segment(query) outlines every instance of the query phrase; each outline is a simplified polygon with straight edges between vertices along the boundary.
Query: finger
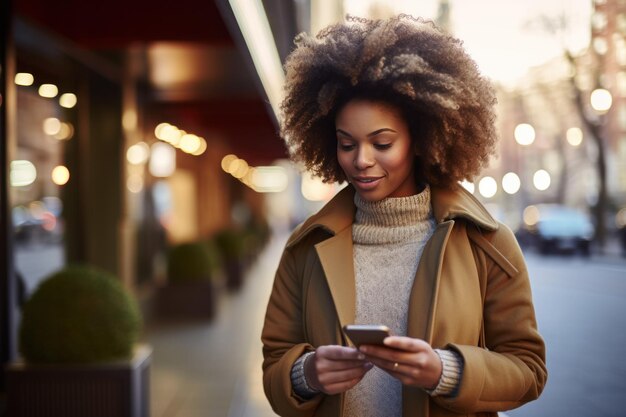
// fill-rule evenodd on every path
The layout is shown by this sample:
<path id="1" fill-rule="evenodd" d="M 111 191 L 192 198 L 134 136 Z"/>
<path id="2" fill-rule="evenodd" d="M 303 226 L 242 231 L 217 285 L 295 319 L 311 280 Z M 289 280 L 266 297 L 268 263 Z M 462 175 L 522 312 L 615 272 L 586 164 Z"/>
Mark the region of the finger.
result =
<path id="1" fill-rule="evenodd" d="M 357 368 L 363 367 L 368 361 L 365 359 L 363 360 L 322 360 L 317 363 L 317 367 L 318 371 L 339 371 Z"/>
<path id="2" fill-rule="evenodd" d="M 387 347 L 371 345 L 363 345 L 359 348 L 365 355 L 368 360 L 370 360 L 374 357 L 380 359 L 386 360 L 392 362 L 407 362 L 411 361 L 411 358 L 416 355 L 414 352 L 406 351 Z"/>
<path id="3" fill-rule="evenodd" d="M 361 378 L 374 366 L 370 363 L 367 364 L 360 367 L 347 370 L 331 372 L 325 372 L 319 375 L 318 379 L 321 385 L 325 387 L 335 384 L 341 383 L 352 380 L 356 378 Z"/>
<path id="4" fill-rule="evenodd" d="M 391 361 L 388 360 L 375 357 L 372 357 L 370 360 L 371 363 L 379 368 L 383 370 L 392 371 L 393 371 L 394 365 L 396 363 L 400 364 L 399 362 Z"/>
<path id="5" fill-rule="evenodd" d="M 418 353 L 422 351 L 431 349 L 430 345 L 426 342 L 420 339 L 402 336 L 390 336 L 385 338 L 383 342 L 385 346 L 396 349 L 401 350 Z"/>
<path id="6" fill-rule="evenodd" d="M 317 348 L 316 353 L 320 355 L 320 357 L 326 358 L 332 360 L 365 360 L 364 355 L 358 350 L 356 348 L 333 345 L 329 345 L 327 346 L 321 346 Z"/>
<path id="7" fill-rule="evenodd" d="M 393 377 L 398 379 L 405 384 L 414 383 L 418 372 L 413 368 L 409 365 L 397 362 L 393 362 L 377 359 L 372 361 L 373 364 Z"/>
<path id="8" fill-rule="evenodd" d="M 328 394 L 338 394 L 346 391 L 354 387 L 362 378 L 362 377 L 358 378 L 355 378 L 351 380 L 335 384 L 329 385 L 324 391 Z"/>

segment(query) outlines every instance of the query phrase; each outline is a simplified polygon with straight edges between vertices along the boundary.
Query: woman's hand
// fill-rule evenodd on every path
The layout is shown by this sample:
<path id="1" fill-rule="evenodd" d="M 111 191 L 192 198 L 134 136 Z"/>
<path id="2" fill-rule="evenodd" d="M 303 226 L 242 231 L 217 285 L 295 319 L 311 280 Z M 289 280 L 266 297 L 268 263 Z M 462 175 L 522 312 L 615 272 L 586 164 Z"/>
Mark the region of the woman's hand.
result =
<path id="1" fill-rule="evenodd" d="M 373 366 L 371 363 L 366 360 L 365 355 L 360 352 L 355 348 L 333 345 L 321 346 L 316 349 L 314 354 L 309 357 L 304 364 L 305 376 L 310 386 L 315 389 L 328 394 L 335 394 L 344 392 L 355 386 Z"/>
<path id="2" fill-rule="evenodd" d="M 400 380 L 404 384 L 430 390 L 436 388 L 442 373 L 442 365 L 439 357 L 429 344 L 422 340 L 408 337 L 391 336 L 384 339 L 385 346 L 363 345 L 359 348 L 373 364 Z"/>

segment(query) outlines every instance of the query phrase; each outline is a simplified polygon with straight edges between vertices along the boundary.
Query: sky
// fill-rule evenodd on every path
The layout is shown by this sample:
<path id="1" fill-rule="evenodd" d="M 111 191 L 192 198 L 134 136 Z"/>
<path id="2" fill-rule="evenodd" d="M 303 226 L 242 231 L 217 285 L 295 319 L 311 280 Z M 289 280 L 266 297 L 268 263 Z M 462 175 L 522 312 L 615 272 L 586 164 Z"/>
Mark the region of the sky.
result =
<path id="1" fill-rule="evenodd" d="M 538 29 L 529 28 L 529 23 L 537 22 L 537 17 L 543 15 L 551 17 L 565 14 L 570 22 L 570 29 L 563 38 L 570 49 L 576 52 L 585 48 L 589 43 L 591 0 L 450 0 L 452 28 L 454 35 L 462 40 L 467 50 L 477 63 L 483 74 L 496 81 L 506 84 L 512 83 L 523 75 L 529 67 L 539 65 L 556 56 L 562 55 L 563 48 L 561 40 Z M 438 0 L 387 0 L 385 4 L 393 8 L 396 13 L 404 12 L 427 18 L 435 18 L 437 13 Z M 345 13 L 357 15 L 365 15 L 371 3 L 377 0 L 344 0 Z"/>

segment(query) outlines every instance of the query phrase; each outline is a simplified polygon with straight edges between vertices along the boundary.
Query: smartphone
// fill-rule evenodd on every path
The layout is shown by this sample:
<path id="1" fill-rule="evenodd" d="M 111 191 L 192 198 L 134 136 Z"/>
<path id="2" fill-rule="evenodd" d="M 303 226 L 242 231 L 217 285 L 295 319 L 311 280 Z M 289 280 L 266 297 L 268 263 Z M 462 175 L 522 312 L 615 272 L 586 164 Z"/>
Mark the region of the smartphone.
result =
<path id="1" fill-rule="evenodd" d="M 386 325 L 362 325 L 352 324 L 350 325 L 345 325 L 343 328 L 344 331 L 356 347 L 367 344 L 370 345 L 384 345 L 383 340 L 387 337 L 391 335 L 390 330 Z"/>

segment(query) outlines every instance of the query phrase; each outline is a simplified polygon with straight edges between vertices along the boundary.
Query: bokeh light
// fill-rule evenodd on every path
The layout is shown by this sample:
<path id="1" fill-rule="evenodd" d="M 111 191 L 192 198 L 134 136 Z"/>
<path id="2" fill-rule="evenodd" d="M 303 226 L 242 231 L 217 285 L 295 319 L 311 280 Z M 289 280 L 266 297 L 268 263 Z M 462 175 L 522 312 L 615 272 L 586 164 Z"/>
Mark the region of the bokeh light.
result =
<path id="1" fill-rule="evenodd" d="M 233 162 L 239 158 L 236 155 L 232 154 L 228 154 L 222 158 L 221 165 L 222 168 L 225 172 L 230 173 L 229 169 L 232 163 Z"/>
<path id="2" fill-rule="evenodd" d="M 67 140 L 72 138 L 74 134 L 74 129 L 72 123 L 62 122 L 58 133 L 54 135 L 54 138 L 58 140 Z"/>
<path id="3" fill-rule="evenodd" d="M 590 100 L 592 108 L 597 111 L 602 113 L 607 111 L 611 108 L 612 102 L 612 96 L 610 92 L 605 89 L 600 88 L 596 89 L 591 93 Z"/>
<path id="4" fill-rule="evenodd" d="M 535 206 L 530 206 L 526 207 L 523 212 L 523 220 L 525 224 L 532 227 L 538 223 L 540 216 L 539 209 Z"/>
<path id="5" fill-rule="evenodd" d="M 77 97 L 75 94 L 71 93 L 65 93 L 60 96 L 59 101 L 60 106 L 64 107 L 65 108 L 73 108 L 77 103 Z"/>
<path id="6" fill-rule="evenodd" d="M 502 187 L 505 192 L 512 195 L 518 192 L 521 186 L 521 182 L 519 176 L 513 172 L 509 172 L 503 176 L 502 183 Z"/>
<path id="7" fill-rule="evenodd" d="M 58 94 L 58 89 L 56 85 L 52 84 L 43 84 L 39 87 L 38 92 L 41 97 L 48 98 L 53 98 L 57 96 Z"/>
<path id="8" fill-rule="evenodd" d="M 526 146 L 530 145 L 534 142 L 536 134 L 535 135 L 535 130 L 532 125 L 526 123 L 522 123 L 517 125 L 514 131 L 514 136 L 516 141 L 521 145 Z"/>
<path id="9" fill-rule="evenodd" d="M 173 147 L 166 143 L 160 142 L 155 142 L 151 148 L 151 155 L 149 163 L 149 172 L 155 177 L 162 177 L 160 178 L 168 177 L 173 174 L 176 168 L 176 152 Z"/>
<path id="10" fill-rule="evenodd" d="M 479 192 L 482 196 L 486 198 L 490 198 L 494 196 L 497 192 L 497 188 L 498 188 L 496 180 L 492 177 L 488 176 L 481 179 L 478 186 L 479 188 Z"/>
<path id="11" fill-rule="evenodd" d="M 329 200 L 332 196 L 334 192 L 332 185 L 324 183 L 321 179 L 312 176 L 308 174 L 303 174 L 301 186 L 301 192 L 305 199 L 312 201 L 325 201 Z"/>
<path id="12" fill-rule="evenodd" d="M 251 185 L 254 190 L 260 192 L 280 192 L 286 190 L 288 183 L 288 178 L 285 170 L 283 167 L 275 166 L 261 166 L 254 169 L 254 170 L 251 176 Z"/>
<path id="13" fill-rule="evenodd" d="M 127 188 L 130 192 L 135 194 L 139 193 L 143 190 L 144 184 L 144 180 L 142 176 L 138 174 L 132 174 L 128 176 L 126 183 Z"/>
<path id="14" fill-rule="evenodd" d="M 540 191 L 544 191 L 548 189 L 551 183 L 551 179 L 550 174 L 546 171 L 541 169 L 535 172 L 533 176 L 533 183 L 536 189 Z"/>
<path id="15" fill-rule="evenodd" d="M 14 80 L 14 81 L 16 85 L 25 86 L 31 86 L 34 82 L 34 77 L 32 74 L 28 73 L 16 73 Z"/>
<path id="16" fill-rule="evenodd" d="M 35 182 L 37 176 L 37 172 L 36 168 L 33 163 L 27 160 L 16 160 L 11 162 L 10 167 L 10 178 L 11 186 L 16 187 L 21 187 L 30 185 Z"/>
<path id="17" fill-rule="evenodd" d="M 69 181 L 70 177 L 70 173 L 67 167 L 63 166 L 64 165 L 60 165 L 55 167 L 52 171 L 51 178 L 52 176 L 52 181 L 57 185 L 64 185 Z"/>
<path id="18" fill-rule="evenodd" d="M 567 142 L 571 145 L 576 147 L 580 145 L 582 143 L 583 139 L 583 133 L 581 129 L 577 127 L 572 127 L 567 130 L 566 135 Z"/>
<path id="19" fill-rule="evenodd" d="M 127 161 L 131 164 L 136 165 L 141 165 L 147 162 L 150 154 L 150 149 L 148 145 L 144 142 L 139 142 L 129 147 L 126 154 Z"/>
<path id="20" fill-rule="evenodd" d="M 198 150 L 201 146 L 201 142 L 199 137 L 193 134 L 186 134 L 180 138 L 179 146 L 182 151 L 187 153 L 192 154 Z"/>
<path id="21" fill-rule="evenodd" d="M 48 118 L 46 118 L 43 123 L 43 130 L 45 134 L 52 136 L 54 136 L 60 133 L 62 127 L 60 120 L 56 118 L 52 117 Z"/>
<path id="22" fill-rule="evenodd" d="M 472 194 L 474 194 L 475 190 L 475 184 L 466 180 L 463 180 L 460 184 L 460 185 Z"/>

